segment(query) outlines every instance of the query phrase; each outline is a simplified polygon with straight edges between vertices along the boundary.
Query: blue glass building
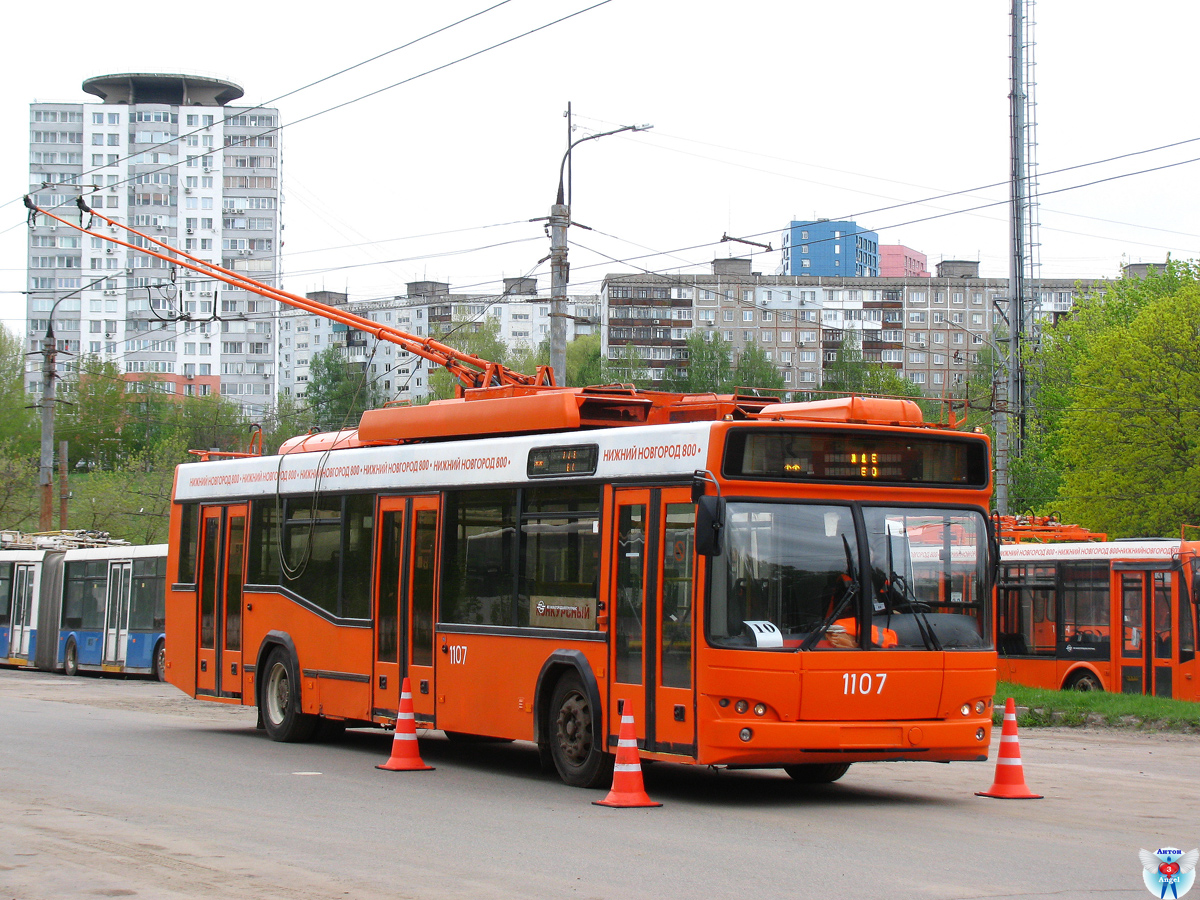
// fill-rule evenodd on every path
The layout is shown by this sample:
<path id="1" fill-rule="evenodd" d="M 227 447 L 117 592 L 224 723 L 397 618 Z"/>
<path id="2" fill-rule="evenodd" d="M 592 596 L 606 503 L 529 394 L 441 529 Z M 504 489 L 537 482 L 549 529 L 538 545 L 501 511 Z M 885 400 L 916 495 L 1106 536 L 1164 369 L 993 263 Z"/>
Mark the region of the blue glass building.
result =
<path id="1" fill-rule="evenodd" d="M 879 245 L 877 233 L 863 230 L 854 222 L 819 219 L 814 221 L 792 221 L 782 237 L 783 265 L 782 274 L 791 275 L 879 277 Z"/>

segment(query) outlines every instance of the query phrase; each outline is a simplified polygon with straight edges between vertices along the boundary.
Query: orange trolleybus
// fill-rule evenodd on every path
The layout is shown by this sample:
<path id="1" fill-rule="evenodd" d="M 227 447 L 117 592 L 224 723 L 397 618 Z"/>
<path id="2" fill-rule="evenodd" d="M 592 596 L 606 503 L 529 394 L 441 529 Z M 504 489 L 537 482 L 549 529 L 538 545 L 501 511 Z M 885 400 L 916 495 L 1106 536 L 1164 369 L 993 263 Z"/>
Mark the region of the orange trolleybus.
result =
<path id="1" fill-rule="evenodd" d="M 997 632 L 999 676 L 1003 679 L 1037 687 L 1108 691 L 1200 700 L 1200 677 L 1195 656 L 1197 610 L 1193 588 L 1200 544 L 1192 541 L 1141 539 L 1108 542 L 1008 543 L 1001 547 L 1002 569 L 998 598 Z"/>
<path id="2" fill-rule="evenodd" d="M 169 537 L 166 662 L 168 680 L 194 697 L 259 707 L 263 727 L 275 740 L 296 741 L 348 725 L 394 725 L 404 677 L 410 678 L 417 721 L 449 734 L 532 741 L 568 784 L 590 786 L 607 781 L 622 708 L 636 717 L 638 750 L 644 757 L 705 765 L 784 768 L 799 781 L 833 781 L 857 760 L 986 760 L 996 668 L 990 603 L 997 540 L 987 512 L 992 486 L 987 438 L 924 422 L 912 401 L 859 398 L 789 404 L 761 397 L 660 394 L 621 388 L 558 388 L 547 366 L 531 376 L 259 282 L 173 247 L 78 203 L 87 226 L 26 200 L 31 214 L 86 233 L 97 223 L 102 238 L 212 279 L 323 316 L 444 366 L 464 385 L 454 400 L 367 411 L 355 430 L 293 439 L 274 456 L 210 454 L 177 469 Z"/>
<path id="3" fill-rule="evenodd" d="M 276 740 L 303 740 L 324 727 L 395 722 L 401 678 L 410 676 L 417 721 L 450 734 L 534 741 L 568 784 L 603 783 L 617 737 L 619 703 L 634 714 L 643 757 L 707 765 L 784 768 L 800 781 L 834 781 L 853 762 L 875 760 L 984 760 L 987 754 L 995 673 L 989 593 L 994 541 L 986 511 L 991 488 L 986 438 L 925 424 L 910 401 L 857 398 L 804 404 L 672 397 L 587 390 L 456 401 L 367 412 L 358 431 L 293 440 L 276 456 L 201 461 L 178 468 L 172 511 L 167 673 L 170 681 L 197 698 L 259 706 L 264 728 Z M 581 430 L 580 417 L 602 420 L 639 403 L 655 403 L 664 424 Z M 400 444 L 386 435 L 431 433 L 441 440 Z"/>

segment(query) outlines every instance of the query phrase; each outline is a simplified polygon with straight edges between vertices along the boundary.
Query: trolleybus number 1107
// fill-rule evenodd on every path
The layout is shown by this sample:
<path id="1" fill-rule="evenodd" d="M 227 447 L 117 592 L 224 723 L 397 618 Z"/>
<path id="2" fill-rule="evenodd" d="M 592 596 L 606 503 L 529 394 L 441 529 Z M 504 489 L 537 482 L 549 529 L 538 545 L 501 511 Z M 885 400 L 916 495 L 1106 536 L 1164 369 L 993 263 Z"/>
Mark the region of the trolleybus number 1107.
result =
<path id="1" fill-rule="evenodd" d="M 845 695 L 862 694 L 882 694 L 887 677 L 887 673 L 878 673 L 874 675 L 867 673 L 843 673 L 843 690 Z"/>

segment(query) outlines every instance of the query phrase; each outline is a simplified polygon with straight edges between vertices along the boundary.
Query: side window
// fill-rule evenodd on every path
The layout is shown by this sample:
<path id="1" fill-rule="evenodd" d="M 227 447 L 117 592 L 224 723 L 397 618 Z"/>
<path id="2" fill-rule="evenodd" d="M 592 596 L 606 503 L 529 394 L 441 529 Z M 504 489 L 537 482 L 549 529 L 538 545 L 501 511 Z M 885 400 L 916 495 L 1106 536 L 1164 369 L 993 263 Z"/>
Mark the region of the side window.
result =
<path id="1" fill-rule="evenodd" d="M 181 514 L 178 583 L 185 584 L 196 584 L 196 565 L 199 534 L 199 504 L 183 504 Z"/>
<path id="2" fill-rule="evenodd" d="M 599 520 L 600 488 L 590 486 L 531 488 L 525 492 L 525 509 L 521 525 L 522 559 L 521 587 L 518 599 L 518 625 L 543 627 L 596 630 L 600 539 Z"/>
<path id="3" fill-rule="evenodd" d="M 1108 657 L 1110 644 L 1109 607 L 1109 571 L 1107 563 L 1087 565 L 1065 565 L 1061 567 L 1062 587 L 1062 612 L 1061 621 L 1063 641 L 1078 651 Z"/>
<path id="4" fill-rule="evenodd" d="M 444 563 L 441 620 L 448 623 L 504 626 L 514 624 L 515 574 L 515 553 L 517 533 L 517 493 L 514 489 L 452 492 L 447 494 L 443 554 Z"/>
<path id="5" fill-rule="evenodd" d="M 129 630 L 149 631 L 162 626 L 158 623 L 158 609 L 163 606 L 165 560 L 158 558 L 139 558 L 132 561 L 132 583 L 129 618 Z"/>

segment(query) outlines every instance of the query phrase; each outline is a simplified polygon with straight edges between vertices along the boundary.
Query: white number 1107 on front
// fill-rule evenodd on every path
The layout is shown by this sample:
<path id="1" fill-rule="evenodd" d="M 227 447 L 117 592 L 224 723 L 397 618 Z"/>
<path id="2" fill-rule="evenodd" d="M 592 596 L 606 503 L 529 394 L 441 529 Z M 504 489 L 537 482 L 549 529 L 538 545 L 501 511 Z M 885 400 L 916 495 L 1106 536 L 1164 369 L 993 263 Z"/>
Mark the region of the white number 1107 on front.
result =
<path id="1" fill-rule="evenodd" d="M 873 675 L 868 673 L 843 673 L 843 689 L 845 695 L 860 694 L 881 694 L 887 679 L 887 673 L 877 673 Z"/>

